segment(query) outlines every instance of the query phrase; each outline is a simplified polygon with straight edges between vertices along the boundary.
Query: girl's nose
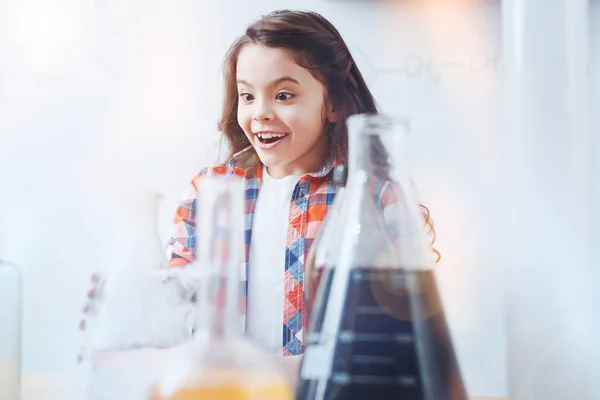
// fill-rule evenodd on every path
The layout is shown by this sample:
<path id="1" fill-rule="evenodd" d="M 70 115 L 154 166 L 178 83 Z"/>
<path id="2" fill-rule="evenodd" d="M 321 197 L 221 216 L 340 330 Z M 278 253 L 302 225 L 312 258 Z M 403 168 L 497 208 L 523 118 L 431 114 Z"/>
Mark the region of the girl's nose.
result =
<path id="1" fill-rule="evenodd" d="M 270 121 L 274 119 L 274 115 L 273 111 L 268 102 L 263 101 L 259 102 L 255 102 L 256 108 L 254 112 L 253 119 L 259 122 L 266 121 Z"/>

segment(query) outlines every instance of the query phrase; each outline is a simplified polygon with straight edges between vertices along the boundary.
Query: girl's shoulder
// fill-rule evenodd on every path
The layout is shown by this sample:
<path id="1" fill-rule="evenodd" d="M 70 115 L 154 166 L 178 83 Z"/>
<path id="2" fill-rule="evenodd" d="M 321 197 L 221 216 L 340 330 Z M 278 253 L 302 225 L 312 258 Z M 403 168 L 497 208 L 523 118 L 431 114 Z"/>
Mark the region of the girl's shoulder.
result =
<path id="1" fill-rule="evenodd" d="M 262 169 L 260 161 L 257 154 L 251 146 L 233 155 L 230 159 L 225 162 L 217 164 L 201 169 L 199 173 L 194 178 L 191 182 L 196 182 L 208 176 L 237 176 L 249 179 L 260 177 Z"/>
<path id="2" fill-rule="evenodd" d="M 244 171 L 240 171 L 239 168 L 234 167 L 227 163 L 224 163 L 202 168 L 193 178 L 190 183 L 197 188 L 198 184 L 207 177 L 212 176 L 221 176 L 225 177 L 227 176 L 236 175 L 241 177 L 245 176 Z"/>
<path id="3" fill-rule="evenodd" d="M 262 178 L 262 166 L 258 158 L 253 149 L 246 149 L 236 154 L 230 159 L 225 162 L 202 168 L 191 180 L 191 184 L 196 190 L 201 181 L 208 176 L 217 176 L 224 177 L 237 176 L 249 180 L 256 180 Z"/>

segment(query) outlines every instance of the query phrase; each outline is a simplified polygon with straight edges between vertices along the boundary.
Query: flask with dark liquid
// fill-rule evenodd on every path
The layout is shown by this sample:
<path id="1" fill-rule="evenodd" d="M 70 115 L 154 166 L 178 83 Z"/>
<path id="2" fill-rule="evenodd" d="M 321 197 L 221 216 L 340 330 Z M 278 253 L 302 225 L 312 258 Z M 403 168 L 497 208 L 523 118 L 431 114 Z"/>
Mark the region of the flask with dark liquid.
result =
<path id="1" fill-rule="evenodd" d="M 467 396 L 460 372 L 433 272 L 434 255 L 427 237 L 425 219 L 405 169 L 393 159 L 398 155 L 401 136 L 398 125 L 386 117 L 361 115 L 349 118 L 349 173 L 340 220 L 338 247 L 333 267 L 324 269 L 316 295 L 301 369 L 297 400 L 367 399 L 428 400 L 466 400 Z"/>

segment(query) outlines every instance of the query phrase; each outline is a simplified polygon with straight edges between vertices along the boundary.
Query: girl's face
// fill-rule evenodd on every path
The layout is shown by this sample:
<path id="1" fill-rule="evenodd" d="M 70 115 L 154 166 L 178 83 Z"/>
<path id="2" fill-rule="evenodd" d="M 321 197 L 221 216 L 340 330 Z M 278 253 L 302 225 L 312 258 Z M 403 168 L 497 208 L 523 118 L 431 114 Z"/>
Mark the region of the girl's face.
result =
<path id="1" fill-rule="evenodd" d="M 250 44 L 243 47 L 239 54 L 236 69 L 236 73 L 239 99 L 237 114 L 238 121 L 271 176 L 278 178 L 290 175 L 301 175 L 318 170 L 327 150 L 324 128 L 327 121 L 334 122 L 337 114 L 326 103 L 326 90 L 322 84 L 312 76 L 308 70 L 296 64 L 288 53 L 282 49 Z"/>

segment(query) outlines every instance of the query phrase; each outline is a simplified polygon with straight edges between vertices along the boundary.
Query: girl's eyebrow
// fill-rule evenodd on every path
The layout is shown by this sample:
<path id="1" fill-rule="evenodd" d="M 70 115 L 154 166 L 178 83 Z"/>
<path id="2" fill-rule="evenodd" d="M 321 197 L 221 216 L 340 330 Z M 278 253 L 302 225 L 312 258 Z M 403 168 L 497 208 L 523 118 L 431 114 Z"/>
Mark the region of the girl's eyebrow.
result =
<path id="1" fill-rule="evenodd" d="M 297 84 L 300 84 L 299 81 L 289 76 L 284 76 L 282 77 L 277 79 L 273 81 L 268 85 L 273 86 L 274 86 L 279 84 L 283 82 L 289 82 Z M 252 86 L 248 81 L 242 79 L 238 79 L 236 80 L 238 84 L 242 84 L 249 87 L 253 87 Z"/>

